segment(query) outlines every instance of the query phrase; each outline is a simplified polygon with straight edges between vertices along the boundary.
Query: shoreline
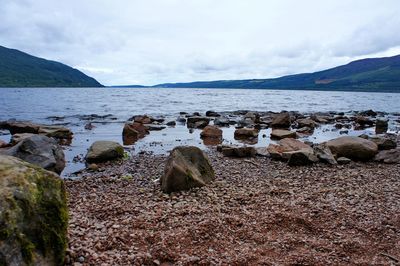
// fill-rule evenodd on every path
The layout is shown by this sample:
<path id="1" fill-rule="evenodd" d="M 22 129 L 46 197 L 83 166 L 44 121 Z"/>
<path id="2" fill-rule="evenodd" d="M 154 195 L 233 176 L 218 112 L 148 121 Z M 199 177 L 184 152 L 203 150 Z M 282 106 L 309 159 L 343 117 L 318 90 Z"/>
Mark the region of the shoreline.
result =
<path id="1" fill-rule="evenodd" d="M 79 261 L 85 264 L 165 265 L 222 264 L 261 264 L 265 263 L 290 264 L 296 263 L 307 264 L 389 264 L 400 255 L 400 250 L 396 248 L 400 240 L 400 236 L 396 233 L 400 227 L 400 195 L 395 188 L 400 186 L 400 164 L 387 165 L 373 162 L 331 166 L 319 163 L 311 166 L 290 167 L 285 163 L 261 157 L 238 159 L 226 157 L 212 149 L 207 154 L 216 173 L 216 180 L 204 187 L 168 195 L 161 192 L 159 184 L 155 182 L 163 173 L 166 156 L 143 153 L 129 160 L 101 165 L 99 172 L 84 171 L 81 179 L 65 180 L 69 195 L 70 221 L 67 266 Z"/>

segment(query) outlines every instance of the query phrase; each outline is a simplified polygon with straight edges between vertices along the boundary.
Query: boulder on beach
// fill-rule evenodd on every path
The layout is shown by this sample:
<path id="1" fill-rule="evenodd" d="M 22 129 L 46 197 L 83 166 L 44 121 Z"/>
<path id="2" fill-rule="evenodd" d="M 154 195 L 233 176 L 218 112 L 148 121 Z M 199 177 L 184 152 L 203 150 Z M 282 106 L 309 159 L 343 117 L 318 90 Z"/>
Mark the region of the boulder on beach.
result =
<path id="1" fill-rule="evenodd" d="M 274 117 L 270 125 L 273 128 L 289 128 L 291 125 L 291 118 L 289 113 L 287 112 L 281 112 Z"/>
<path id="2" fill-rule="evenodd" d="M 271 144 L 267 147 L 267 151 L 268 151 L 271 157 L 271 158 L 279 160 L 285 160 L 289 159 L 283 154 L 286 152 L 296 151 L 304 149 L 309 150 L 307 151 L 312 152 L 313 150 L 310 146 L 301 141 L 294 139 L 290 138 L 286 138 L 279 141 L 278 144 Z"/>
<path id="3" fill-rule="evenodd" d="M 222 152 L 224 156 L 231 157 L 239 157 L 237 158 L 251 157 L 255 156 L 257 152 L 255 148 L 251 146 L 236 146 L 232 145 L 226 146 L 228 145 L 223 145 L 218 148 L 218 150 Z"/>
<path id="4" fill-rule="evenodd" d="M 378 145 L 378 150 L 386 150 L 395 149 L 397 146 L 396 140 L 395 139 L 390 137 L 391 136 L 375 136 L 367 138 Z"/>
<path id="5" fill-rule="evenodd" d="M 374 160 L 380 162 L 382 162 L 390 164 L 400 163 L 400 148 L 396 148 L 398 149 L 385 150 L 381 151 L 375 156 Z"/>
<path id="6" fill-rule="evenodd" d="M 28 162 L 41 167 L 47 170 L 60 174 L 65 166 L 65 157 L 64 153 L 62 149 L 57 143 L 54 139 L 45 136 L 39 135 L 33 135 L 23 139 L 17 144 L 4 152 L 5 155 L 13 156 L 21 159 Z"/>
<path id="7" fill-rule="evenodd" d="M 373 158 L 378 152 L 378 146 L 374 142 L 359 137 L 347 136 L 343 136 L 326 142 L 326 144 L 334 155 L 338 158 L 339 157 L 345 157 L 354 160 L 358 160 L 365 161 Z"/>
<path id="8" fill-rule="evenodd" d="M 214 171 L 206 155 L 199 148 L 191 146 L 181 146 L 173 149 L 171 152 L 166 164 L 164 174 L 160 180 L 163 192 L 168 193 L 184 190 L 188 190 L 195 187 L 201 187 L 214 180 L 215 176 Z"/>
<path id="9" fill-rule="evenodd" d="M 272 129 L 271 135 L 271 139 L 278 139 L 291 138 L 296 138 L 296 132 L 291 131 L 283 129 Z"/>
<path id="10" fill-rule="evenodd" d="M 64 260 L 67 243 L 68 212 L 67 207 L 66 192 L 62 179 L 52 172 L 43 169 L 23 161 L 14 157 L 0 155 L 0 265 L 64 265 Z"/>
<path id="11" fill-rule="evenodd" d="M 336 165 L 337 163 L 337 162 L 334 156 L 329 148 L 325 143 L 322 143 L 314 146 L 313 145 L 314 153 L 318 158 L 321 162 L 327 163 L 332 165 Z"/>
<path id="12" fill-rule="evenodd" d="M 251 128 L 238 128 L 240 129 L 236 129 L 234 133 L 234 138 L 237 139 L 255 138 L 258 137 L 259 132 L 257 129 Z"/>
<path id="13" fill-rule="evenodd" d="M 291 166 L 296 166 L 309 165 L 318 162 L 318 158 L 311 149 L 302 149 L 301 150 L 286 152 L 283 155 L 283 157 L 288 158 L 288 165 Z"/>
<path id="14" fill-rule="evenodd" d="M 219 139 L 222 138 L 223 131 L 217 127 L 216 126 L 208 125 L 210 126 L 206 126 L 200 134 L 201 138 L 215 138 Z"/>
<path id="15" fill-rule="evenodd" d="M 86 156 L 86 160 L 88 163 L 92 163 L 103 162 L 112 160 L 120 158 L 122 158 L 124 154 L 124 150 L 122 146 L 118 143 L 113 141 L 95 141 L 90 147 Z"/>

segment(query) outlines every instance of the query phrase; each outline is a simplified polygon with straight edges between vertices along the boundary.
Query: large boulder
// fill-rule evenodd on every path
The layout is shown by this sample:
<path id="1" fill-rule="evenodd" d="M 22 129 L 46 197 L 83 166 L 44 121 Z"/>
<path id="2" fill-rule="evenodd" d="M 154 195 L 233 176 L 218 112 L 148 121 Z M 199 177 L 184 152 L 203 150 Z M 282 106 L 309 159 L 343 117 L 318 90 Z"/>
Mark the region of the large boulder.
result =
<path id="1" fill-rule="evenodd" d="M 289 113 L 287 112 L 281 112 L 274 117 L 270 125 L 273 128 L 289 128 L 291 125 L 291 118 Z"/>
<path id="2" fill-rule="evenodd" d="M 354 160 L 359 160 L 363 161 L 371 159 L 378 153 L 378 146 L 374 142 L 358 137 L 349 136 L 339 137 L 339 138 L 328 141 L 326 144 L 337 158 L 340 157 L 345 157 Z"/>
<path id="3" fill-rule="evenodd" d="M 86 156 L 86 160 L 88 163 L 92 163 L 103 162 L 112 160 L 120 158 L 122 158 L 124 154 L 124 150 L 122 146 L 118 143 L 113 141 L 95 141 L 90 147 Z"/>
<path id="4" fill-rule="evenodd" d="M 310 146 L 298 140 L 290 138 L 286 138 L 279 141 L 278 144 L 271 144 L 267 147 L 267 151 L 268 151 L 271 157 L 271 158 L 279 160 L 286 160 L 289 158 L 283 154 L 289 152 L 293 151 L 304 150 L 302 149 L 308 150 L 310 153 L 314 151 L 313 150 Z"/>
<path id="5" fill-rule="evenodd" d="M 215 176 L 214 171 L 207 157 L 199 148 L 191 146 L 181 146 L 173 149 L 166 163 L 164 174 L 161 178 L 161 187 L 164 192 L 167 193 L 184 190 L 188 190 L 195 187 L 201 187 L 214 180 Z"/>
<path id="6" fill-rule="evenodd" d="M 43 168 L 60 174 L 65 166 L 65 157 L 64 153 L 62 149 L 57 143 L 54 139 L 45 136 L 39 135 L 33 135 L 22 140 L 16 145 L 5 151 L 5 155 L 13 156 Z"/>
<path id="7" fill-rule="evenodd" d="M 278 140 L 286 138 L 296 138 L 296 132 L 291 131 L 283 129 L 272 129 L 271 135 L 271 139 L 278 139 Z"/>
<path id="8" fill-rule="evenodd" d="M 55 174 L 16 158 L 8 156 L 0 155 L 0 265 L 64 265 L 64 260 L 67 243 L 67 236 L 68 216 L 66 194 L 65 188 L 62 180 Z"/>

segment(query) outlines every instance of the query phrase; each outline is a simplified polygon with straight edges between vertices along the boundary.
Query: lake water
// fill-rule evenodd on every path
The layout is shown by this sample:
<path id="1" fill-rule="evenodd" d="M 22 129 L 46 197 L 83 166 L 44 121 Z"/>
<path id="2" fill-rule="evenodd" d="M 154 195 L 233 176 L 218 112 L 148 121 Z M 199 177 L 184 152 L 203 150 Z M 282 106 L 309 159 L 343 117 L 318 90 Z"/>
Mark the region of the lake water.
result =
<path id="1" fill-rule="evenodd" d="M 62 124 L 74 131 L 74 139 L 70 147 L 65 148 L 68 164 L 64 174 L 68 174 L 84 166 L 82 162 L 73 162 L 72 158 L 78 155 L 83 156 L 92 142 L 96 140 L 113 140 L 121 142 L 121 135 L 124 122 L 134 115 L 143 114 L 154 116 L 164 116 L 167 121 L 176 119 L 181 111 L 190 113 L 195 112 L 203 113 L 209 110 L 213 110 L 219 112 L 241 110 L 264 111 L 273 111 L 278 112 L 284 110 L 290 111 L 309 112 L 341 111 L 343 112 L 358 111 L 370 109 L 390 113 L 396 117 L 400 110 L 400 94 L 390 93 L 344 92 L 312 91 L 269 90 L 237 89 L 187 89 L 153 88 L 0 88 L 0 120 L 16 119 L 48 124 Z M 199 137 L 200 129 L 190 133 L 185 126 L 178 126 L 160 131 L 153 131 L 145 138 L 139 141 L 132 147 L 128 147 L 133 153 L 145 150 L 157 153 L 164 153 L 178 145 L 195 145 L 205 149 L 206 147 Z M 317 142 L 335 137 L 339 132 L 329 132 L 323 127 L 318 129 L 325 134 L 316 134 L 309 139 Z M 90 122 L 81 116 L 92 114 L 103 116 L 111 114 L 111 117 L 95 119 L 91 121 L 96 127 L 92 130 L 84 129 L 85 124 Z M 233 138 L 234 127 L 224 129 L 224 143 L 237 143 Z M 269 134 L 269 129 L 260 131 L 260 137 L 257 146 L 267 146 L 271 139 L 261 136 Z M 9 141 L 10 135 L 3 131 L 0 139 Z M 392 130 L 397 130 L 397 125 L 392 125 Z"/>

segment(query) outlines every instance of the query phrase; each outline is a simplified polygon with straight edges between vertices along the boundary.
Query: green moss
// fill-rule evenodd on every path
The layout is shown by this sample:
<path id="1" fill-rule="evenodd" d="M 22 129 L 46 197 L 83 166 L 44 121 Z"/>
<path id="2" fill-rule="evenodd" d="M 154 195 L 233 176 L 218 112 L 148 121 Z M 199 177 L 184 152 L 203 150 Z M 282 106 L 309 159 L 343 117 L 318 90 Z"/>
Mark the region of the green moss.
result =
<path id="1" fill-rule="evenodd" d="M 52 175 L 40 168 L 30 166 L 23 174 L 12 179 L 12 186 L 17 188 L 13 193 L 12 197 L 6 199 L 7 210 L 0 218 L 1 228 L 0 235 L 0 239 L 6 239 L 13 238 L 19 243 L 23 260 L 27 265 L 31 265 L 34 261 L 35 253 L 41 254 L 45 257 L 55 257 L 54 265 L 63 265 L 67 243 L 66 237 L 68 221 L 68 214 L 66 202 L 66 195 L 63 181 L 57 177 Z"/>
<path id="2" fill-rule="evenodd" d="M 123 157 L 124 155 L 124 150 L 122 146 L 117 146 L 119 147 L 115 147 L 117 148 L 115 149 L 117 153 L 120 157 Z"/>

